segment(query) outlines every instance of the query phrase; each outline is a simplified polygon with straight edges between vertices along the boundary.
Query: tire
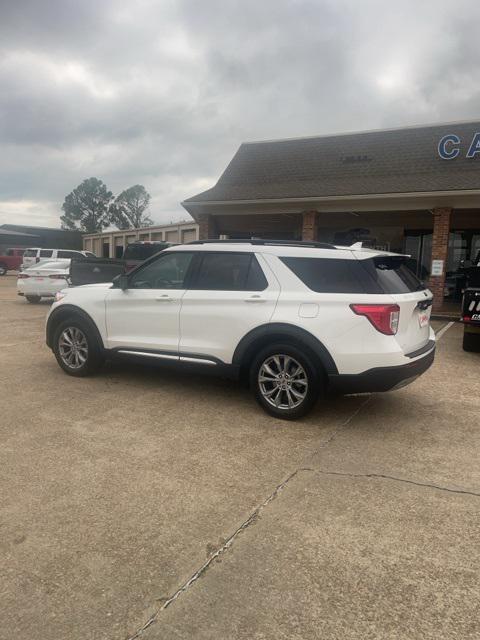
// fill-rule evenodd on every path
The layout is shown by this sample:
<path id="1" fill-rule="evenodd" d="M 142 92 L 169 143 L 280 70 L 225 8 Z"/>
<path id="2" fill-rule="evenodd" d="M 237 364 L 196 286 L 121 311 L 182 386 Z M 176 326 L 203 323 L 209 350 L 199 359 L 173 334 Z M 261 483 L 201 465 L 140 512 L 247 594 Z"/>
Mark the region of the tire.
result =
<path id="1" fill-rule="evenodd" d="M 311 410 L 318 399 L 324 396 L 325 390 L 325 376 L 314 364 L 301 348 L 283 343 L 270 345 L 262 350 L 252 363 L 250 370 L 250 385 L 257 401 L 267 413 L 277 418 L 292 420 L 299 418 L 305 415 Z"/>
<path id="2" fill-rule="evenodd" d="M 40 302 L 41 298 L 40 296 L 30 295 L 25 295 L 26 298 L 29 303 L 36 304 Z"/>
<path id="3" fill-rule="evenodd" d="M 59 365 L 67 374 L 77 377 L 83 377 L 94 374 L 102 365 L 104 361 L 104 357 L 103 350 L 89 324 L 82 319 L 72 318 L 59 324 L 54 333 L 53 342 L 53 350 L 57 361 Z M 73 351 L 69 346 L 69 342 L 74 345 Z"/>
<path id="4" fill-rule="evenodd" d="M 480 334 L 476 334 L 470 333 L 464 331 L 463 340 L 463 350 L 467 352 L 480 352 Z"/>
<path id="5" fill-rule="evenodd" d="M 6 265 L 4 263 L 0 263 L 0 276 L 4 276 L 6 275 L 8 270 Z"/>

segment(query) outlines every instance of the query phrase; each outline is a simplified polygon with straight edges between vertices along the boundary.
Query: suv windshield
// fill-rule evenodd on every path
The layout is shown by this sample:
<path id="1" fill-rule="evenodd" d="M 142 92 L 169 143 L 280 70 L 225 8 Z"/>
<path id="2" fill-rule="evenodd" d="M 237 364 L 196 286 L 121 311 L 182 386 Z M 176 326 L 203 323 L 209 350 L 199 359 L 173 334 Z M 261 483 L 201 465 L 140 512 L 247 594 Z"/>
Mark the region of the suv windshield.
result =
<path id="1" fill-rule="evenodd" d="M 125 249 L 123 255 L 123 259 L 128 260 L 139 260 L 143 261 L 162 250 L 170 246 L 170 243 L 149 243 L 145 244 L 141 243 L 133 243 L 128 245 Z"/>

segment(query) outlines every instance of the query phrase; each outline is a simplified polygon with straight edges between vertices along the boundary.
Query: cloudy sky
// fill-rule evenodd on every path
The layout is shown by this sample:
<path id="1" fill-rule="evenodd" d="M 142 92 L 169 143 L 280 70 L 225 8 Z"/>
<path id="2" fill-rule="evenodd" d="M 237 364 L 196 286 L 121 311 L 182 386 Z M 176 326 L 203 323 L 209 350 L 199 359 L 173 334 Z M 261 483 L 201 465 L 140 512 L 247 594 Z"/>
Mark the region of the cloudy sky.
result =
<path id="1" fill-rule="evenodd" d="M 58 226 L 64 196 L 88 176 L 100 177 L 114 193 L 141 182 L 152 195 L 151 218 L 160 223 L 187 217 L 179 201 L 213 185 L 240 143 L 245 140 L 291 137 L 480 117 L 480 48 L 478 34 L 480 2 L 473 0 L 311 0 L 0 0 L 0 222 Z"/>

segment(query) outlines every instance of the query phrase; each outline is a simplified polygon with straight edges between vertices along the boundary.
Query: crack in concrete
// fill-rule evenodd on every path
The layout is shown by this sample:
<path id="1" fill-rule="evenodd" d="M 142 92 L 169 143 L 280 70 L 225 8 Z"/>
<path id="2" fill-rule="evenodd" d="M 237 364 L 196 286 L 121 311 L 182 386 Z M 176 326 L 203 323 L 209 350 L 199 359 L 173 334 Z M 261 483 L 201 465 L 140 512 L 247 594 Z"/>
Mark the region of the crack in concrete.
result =
<path id="1" fill-rule="evenodd" d="M 369 473 L 359 473 L 343 472 L 327 471 L 319 469 L 308 469 L 310 470 L 323 475 L 338 476 L 356 478 L 363 478 L 386 479 L 398 482 L 410 484 L 417 486 L 434 489 L 446 492 L 458 494 L 462 494 L 480 497 L 480 493 L 463 489 L 458 489 L 426 482 L 422 482 L 388 475 L 389 474 Z"/>
<path id="2" fill-rule="evenodd" d="M 169 606 L 183 593 L 207 571 L 210 566 L 217 558 L 231 547 L 238 536 L 250 526 L 256 522 L 262 510 L 278 496 L 278 495 L 295 476 L 301 471 L 311 471 L 311 469 L 303 468 L 298 468 L 279 484 L 275 488 L 269 495 L 230 536 L 208 559 L 174 594 L 166 599 L 162 605 L 136 633 L 127 640 L 135 640 L 144 631 L 155 622 L 159 614 Z"/>
<path id="3" fill-rule="evenodd" d="M 288 477 L 275 487 L 275 488 L 269 495 L 230 536 L 184 584 L 178 588 L 174 594 L 165 599 L 161 607 L 147 620 L 143 626 L 134 633 L 134 635 L 128 637 L 127 640 L 135 640 L 157 620 L 158 616 L 205 573 L 216 559 L 230 548 L 233 544 L 238 536 L 250 526 L 256 522 L 262 510 L 272 502 L 294 477 L 302 471 L 306 471 L 311 472 L 316 470 L 308 467 L 299 467 L 287 476 Z M 367 403 L 371 400 L 372 396 L 368 396 L 366 400 L 345 420 L 336 428 L 332 432 L 309 457 L 313 457 L 316 453 L 330 444 L 339 433 L 345 429 L 358 414 Z"/>

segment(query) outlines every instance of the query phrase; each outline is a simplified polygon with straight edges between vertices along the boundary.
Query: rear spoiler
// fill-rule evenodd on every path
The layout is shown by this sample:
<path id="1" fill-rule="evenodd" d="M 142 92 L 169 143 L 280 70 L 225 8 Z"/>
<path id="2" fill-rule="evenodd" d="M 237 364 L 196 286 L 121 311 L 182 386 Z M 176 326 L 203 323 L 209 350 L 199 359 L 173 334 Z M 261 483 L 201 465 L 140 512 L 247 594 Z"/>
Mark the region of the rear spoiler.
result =
<path id="1" fill-rule="evenodd" d="M 79 260 L 71 260 L 69 274 L 69 281 L 72 286 L 79 286 L 87 284 L 110 282 L 118 275 L 125 273 L 126 264 L 125 261 L 105 258 L 88 258 Z"/>

